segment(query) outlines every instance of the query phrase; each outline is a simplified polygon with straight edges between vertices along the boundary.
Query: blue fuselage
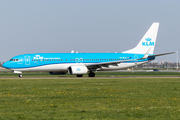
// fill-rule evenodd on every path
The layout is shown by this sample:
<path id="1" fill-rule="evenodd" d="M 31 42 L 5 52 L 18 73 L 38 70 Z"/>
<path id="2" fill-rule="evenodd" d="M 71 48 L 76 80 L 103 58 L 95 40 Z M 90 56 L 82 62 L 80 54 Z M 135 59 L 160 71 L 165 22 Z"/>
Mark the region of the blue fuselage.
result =
<path id="1" fill-rule="evenodd" d="M 99 63 L 108 62 L 119 61 L 128 60 L 139 59 L 143 57 L 145 55 L 141 54 L 136 54 L 118 53 L 38 53 L 34 54 L 25 54 L 13 57 L 8 61 L 3 64 L 3 68 L 4 67 L 8 69 L 22 69 L 29 68 L 40 67 L 50 65 L 62 64 L 60 65 L 67 64 L 79 64 L 77 63 L 86 64 Z M 132 61 L 126 61 L 126 63 L 135 63 L 147 61 L 155 59 L 155 57 L 145 59 Z"/>

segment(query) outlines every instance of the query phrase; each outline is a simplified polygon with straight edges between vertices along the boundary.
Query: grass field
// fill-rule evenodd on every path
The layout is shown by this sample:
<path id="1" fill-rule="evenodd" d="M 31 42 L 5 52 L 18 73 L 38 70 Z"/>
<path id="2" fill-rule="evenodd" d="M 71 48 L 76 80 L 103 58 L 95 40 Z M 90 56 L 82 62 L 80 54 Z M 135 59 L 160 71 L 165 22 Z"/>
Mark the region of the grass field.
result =
<path id="1" fill-rule="evenodd" d="M 96 72 L 96 77 L 153 77 L 151 76 L 156 77 L 180 77 L 180 72 L 133 72 L 135 73 L 129 72 Z M 65 75 L 51 75 L 47 72 L 41 72 L 43 73 L 35 72 L 24 72 L 23 75 L 23 77 L 76 77 L 76 75 L 69 75 L 68 73 Z M 15 74 L 10 71 L 8 72 L 0 72 L 0 78 L 5 77 L 18 77 L 18 74 Z M 83 77 L 88 77 L 88 75 L 84 75 Z"/>
<path id="2" fill-rule="evenodd" d="M 73 120 L 82 119 L 126 119 L 158 119 L 180 119 L 180 79 L 176 78 L 119 78 L 113 79 L 109 78 L 105 79 L 98 78 L 92 79 L 87 78 L 65 79 L 61 78 L 59 79 L 55 79 L 0 79 L 0 119 L 42 119 L 40 120 L 49 119 L 75 119 Z"/>

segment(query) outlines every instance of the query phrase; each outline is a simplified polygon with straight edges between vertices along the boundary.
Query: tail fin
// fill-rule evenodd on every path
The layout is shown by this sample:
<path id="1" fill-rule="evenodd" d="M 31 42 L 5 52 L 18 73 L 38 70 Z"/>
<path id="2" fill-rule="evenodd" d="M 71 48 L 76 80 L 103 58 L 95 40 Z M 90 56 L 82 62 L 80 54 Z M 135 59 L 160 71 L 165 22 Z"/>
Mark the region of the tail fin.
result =
<path id="1" fill-rule="evenodd" d="M 122 52 L 125 53 L 131 53 L 144 54 L 148 51 L 149 54 L 153 54 L 156 41 L 157 33 L 158 33 L 159 23 L 155 22 L 156 23 L 153 23 L 146 33 L 136 47 L 132 49 Z"/>

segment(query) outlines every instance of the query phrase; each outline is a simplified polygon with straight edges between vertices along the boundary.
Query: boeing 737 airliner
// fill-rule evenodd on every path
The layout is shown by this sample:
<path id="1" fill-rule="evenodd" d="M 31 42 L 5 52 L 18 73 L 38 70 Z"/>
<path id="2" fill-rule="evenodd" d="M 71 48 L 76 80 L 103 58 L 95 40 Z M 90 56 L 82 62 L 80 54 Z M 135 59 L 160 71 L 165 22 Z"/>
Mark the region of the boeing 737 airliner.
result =
<path id="1" fill-rule="evenodd" d="M 90 77 L 95 77 L 95 71 L 104 71 L 119 70 L 139 65 L 146 63 L 155 59 L 156 56 L 171 54 L 175 52 L 153 55 L 157 34 L 159 26 L 159 23 L 153 23 L 149 29 L 135 48 L 125 51 L 121 53 L 45 53 L 27 54 L 19 55 L 12 58 L 8 61 L 3 64 L 3 68 L 4 67 L 11 70 L 15 73 L 19 74 L 19 77 L 22 77 L 22 72 L 27 71 L 39 71 L 37 72 L 44 71 L 48 71 L 50 74 L 55 75 L 63 75 L 67 73 L 71 74 L 72 75 L 76 75 L 77 77 L 81 77 L 86 74 L 88 73 L 89 78 Z"/>

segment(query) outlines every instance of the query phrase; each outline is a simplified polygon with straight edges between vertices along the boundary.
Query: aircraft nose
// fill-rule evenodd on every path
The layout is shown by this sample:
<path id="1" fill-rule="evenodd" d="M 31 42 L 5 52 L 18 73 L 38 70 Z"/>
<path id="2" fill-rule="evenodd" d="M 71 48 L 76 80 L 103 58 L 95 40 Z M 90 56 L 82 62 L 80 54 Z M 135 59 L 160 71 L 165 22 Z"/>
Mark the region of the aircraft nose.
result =
<path id="1" fill-rule="evenodd" d="M 9 68 L 10 67 L 10 63 L 9 62 L 5 62 L 5 64 L 4 62 L 2 66 L 5 68 Z"/>

